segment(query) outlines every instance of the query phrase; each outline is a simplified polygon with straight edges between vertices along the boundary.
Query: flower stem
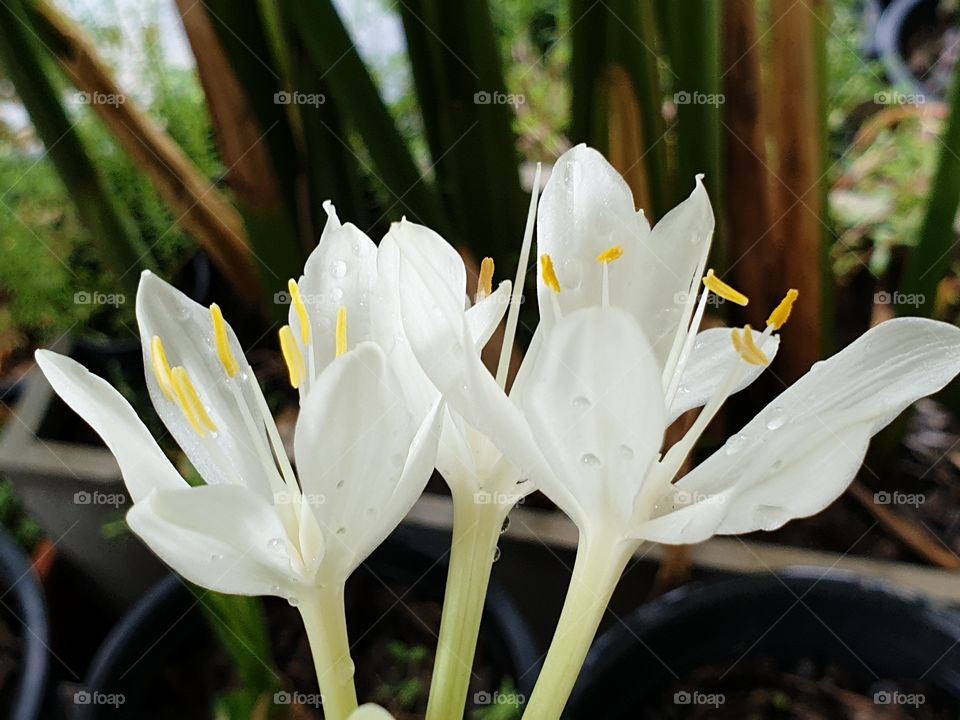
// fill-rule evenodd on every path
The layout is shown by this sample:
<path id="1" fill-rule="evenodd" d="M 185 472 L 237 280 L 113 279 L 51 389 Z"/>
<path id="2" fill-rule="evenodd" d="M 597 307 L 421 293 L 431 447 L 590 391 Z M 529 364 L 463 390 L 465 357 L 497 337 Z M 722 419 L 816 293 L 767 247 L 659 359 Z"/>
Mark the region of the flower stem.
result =
<path id="1" fill-rule="evenodd" d="M 426 720 L 446 720 L 463 717 L 485 598 L 491 572 L 494 554 L 504 518 L 508 510 L 496 504 L 476 504 L 473 497 L 457 499 L 455 493 L 452 543 L 437 652 L 429 696 Z"/>
<path id="2" fill-rule="evenodd" d="M 629 560 L 639 543 L 600 536 L 590 539 L 582 535 L 562 612 L 543 666 L 530 701 L 523 716 L 525 720 L 555 720 L 560 717 L 580 672 L 610 598 Z"/>
<path id="3" fill-rule="evenodd" d="M 354 665 L 351 657 L 346 625 L 343 585 L 332 587 L 318 587 L 310 594 L 302 598 L 299 607 L 306 630 L 314 662 L 326 720 L 345 720 L 358 706 L 354 681 Z"/>

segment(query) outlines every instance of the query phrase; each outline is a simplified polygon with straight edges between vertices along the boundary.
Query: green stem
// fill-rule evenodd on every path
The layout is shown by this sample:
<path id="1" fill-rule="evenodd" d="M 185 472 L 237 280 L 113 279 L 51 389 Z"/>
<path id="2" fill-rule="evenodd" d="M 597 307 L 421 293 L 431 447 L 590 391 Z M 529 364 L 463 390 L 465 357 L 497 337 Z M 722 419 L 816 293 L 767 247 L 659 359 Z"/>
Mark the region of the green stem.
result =
<path id="1" fill-rule="evenodd" d="M 457 499 L 455 492 L 452 542 L 437 652 L 427 707 L 426 720 L 446 720 L 463 717 L 484 604 L 496 546 L 508 509 L 495 504 L 476 504 L 473 496 Z"/>
<path id="2" fill-rule="evenodd" d="M 589 538 L 582 535 L 570 583 L 556 630 L 530 701 L 523 716 L 525 720 L 555 720 L 560 717 L 574 686 L 610 598 L 629 559 L 640 543 L 601 535 Z"/>
<path id="3" fill-rule="evenodd" d="M 346 626 L 344 599 L 344 589 L 341 585 L 333 588 L 319 587 L 312 594 L 301 599 L 299 607 L 306 630 L 314 662 L 326 720 L 345 720 L 358 706 L 354 681 L 354 665 L 350 655 L 350 649 Z"/>

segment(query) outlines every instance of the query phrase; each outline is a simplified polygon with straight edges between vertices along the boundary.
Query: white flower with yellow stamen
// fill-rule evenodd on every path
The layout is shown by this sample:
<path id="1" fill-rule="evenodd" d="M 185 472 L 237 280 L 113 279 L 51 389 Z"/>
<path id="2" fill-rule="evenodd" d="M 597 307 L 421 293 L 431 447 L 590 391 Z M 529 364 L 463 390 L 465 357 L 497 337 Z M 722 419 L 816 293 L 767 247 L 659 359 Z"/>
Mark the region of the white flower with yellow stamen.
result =
<path id="1" fill-rule="evenodd" d="M 532 467 L 538 487 L 575 521 L 582 536 L 562 617 L 526 714 L 534 718 L 559 716 L 610 596 L 625 565 L 643 540 L 679 545 L 700 542 L 713 535 L 776 529 L 791 519 L 820 512 L 845 489 L 861 465 L 870 437 L 918 397 L 937 391 L 960 371 L 960 328 L 930 320 L 906 318 L 883 323 L 797 381 L 705 461 L 674 484 L 681 465 L 726 399 L 755 378 L 770 363 L 780 342 L 776 333 L 787 320 L 798 293 L 792 289 L 768 318 L 765 329 L 698 329 L 711 296 L 745 306 L 749 299 L 705 269 L 714 220 L 700 179 L 692 195 L 650 230 L 624 181 L 600 154 L 582 145 L 561 156 L 541 200 L 538 223 L 541 323 L 528 354 L 529 378 L 518 398 L 547 465 Z M 686 434 L 661 456 L 667 426 L 683 411 L 702 406 L 702 411 Z"/>
<path id="2" fill-rule="evenodd" d="M 283 596 L 296 604 L 318 586 L 338 586 L 387 535 L 415 502 L 434 466 L 439 418 L 437 393 L 405 352 L 394 283 L 378 281 L 376 246 L 352 225 L 341 226 L 330 206 L 331 221 L 300 282 L 289 281 L 291 324 L 280 330 L 280 341 L 292 385 L 299 390 L 301 406 L 294 437 L 295 473 L 258 383 L 218 305 L 204 308 L 149 272 L 143 274 L 137 297 L 137 316 L 143 342 L 147 385 L 157 413 L 207 484 L 190 488 L 157 446 L 126 401 L 106 383 L 71 360 L 46 351 L 38 351 L 38 361 L 57 392 L 100 433 L 117 458 L 135 505 L 127 515 L 131 528 L 169 565 L 199 585 L 228 593 Z M 398 274 L 387 253 L 384 275 Z M 332 282 L 317 277 L 321 268 Z"/>

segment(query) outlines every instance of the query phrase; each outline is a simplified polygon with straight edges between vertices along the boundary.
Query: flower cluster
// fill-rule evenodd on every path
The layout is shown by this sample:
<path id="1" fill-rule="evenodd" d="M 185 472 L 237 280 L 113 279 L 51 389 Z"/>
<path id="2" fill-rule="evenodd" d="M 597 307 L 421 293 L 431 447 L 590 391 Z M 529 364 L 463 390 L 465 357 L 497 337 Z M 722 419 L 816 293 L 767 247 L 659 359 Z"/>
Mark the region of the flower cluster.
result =
<path id="1" fill-rule="evenodd" d="M 253 371 L 218 305 L 202 307 L 148 272 L 141 279 L 136 305 L 149 390 L 158 414 L 206 484 L 188 486 L 120 393 L 70 359 L 40 350 L 37 360 L 58 393 L 99 433 L 116 456 L 134 504 L 126 517 L 131 528 L 170 566 L 199 585 L 227 593 L 282 596 L 301 609 L 314 652 L 328 718 L 346 718 L 357 708 L 341 596 L 346 579 L 407 514 L 436 466 L 454 496 L 454 545 L 428 718 L 461 717 L 482 604 L 497 534 L 512 505 L 535 488 L 544 492 L 581 530 L 580 550 L 557 633 L 527 711 L 528 717 L 559 717 L 624 564 L 643 541 L 688 545 L 712 536 L 775 529 L 789 520 L 819 512 L 843 492 L 862 462 L 869 440 L 915 399 L 939 390 L 960 371 L 960 329 L 918 317 L 885 321 L 795 382 L 693 471 L 677 479 L 692 448 L 728 397 L 756 379 L 775 356 L 797 292 L 788 288 L 762 328 L 700 328 L 710 298 L 745 304 L 749 301 L 706 267 L 715 220 L 700 177 L 689 198 L 651 227 L 621 176 L 594 150 L 580 145 L 559 158 L 540 198 L 535 187 L 516 280 L 493 287 L 493 262 L 484 260 L 474 301 L 466 299 L 467 273 L 460 255 L 436 232 L 403 219 L 377 244 L 326 204 L 328 223 L 300 278 L 289 280 L 290 315 L 278 338 L 300 404 L 291 462 Z M 509 392 L 506 379 L 536 218 L 539 325 Z M 491 374 L 479 355 L 507 313 L 500 366 Z M 681 412 L 703 408 L 685 435 L 665 448 L 666 429 Z"/>

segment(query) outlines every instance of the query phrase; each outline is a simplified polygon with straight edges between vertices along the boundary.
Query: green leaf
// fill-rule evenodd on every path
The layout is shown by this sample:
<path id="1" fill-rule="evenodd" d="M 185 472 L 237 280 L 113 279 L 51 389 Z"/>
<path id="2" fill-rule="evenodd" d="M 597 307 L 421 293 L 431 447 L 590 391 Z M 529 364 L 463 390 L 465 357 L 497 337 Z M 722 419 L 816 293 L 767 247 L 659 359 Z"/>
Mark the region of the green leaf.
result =
<path id="1" fill-rule="evenodd" d="M 50 157 L 107 269 L 128 293 L 135 294 L 140 270 L 154 267 L 153 256 L 140 239 L 132 219 L 113 199 L 102 176 L 77 133 L 65 110 L 59 88 L 51 76 L 50 59 L 41 46 L 21 0 L 11 0 L 0 3 L 0 58 Z"/>

